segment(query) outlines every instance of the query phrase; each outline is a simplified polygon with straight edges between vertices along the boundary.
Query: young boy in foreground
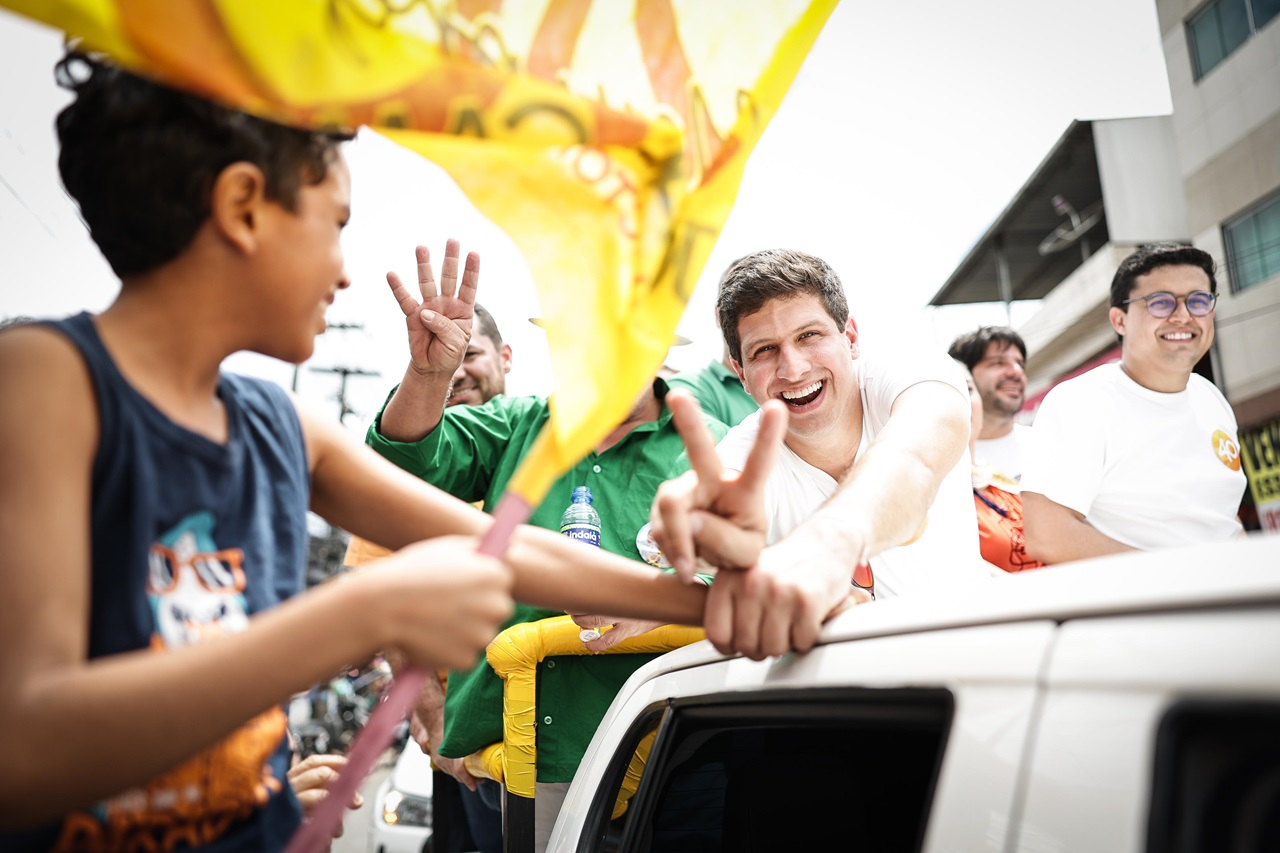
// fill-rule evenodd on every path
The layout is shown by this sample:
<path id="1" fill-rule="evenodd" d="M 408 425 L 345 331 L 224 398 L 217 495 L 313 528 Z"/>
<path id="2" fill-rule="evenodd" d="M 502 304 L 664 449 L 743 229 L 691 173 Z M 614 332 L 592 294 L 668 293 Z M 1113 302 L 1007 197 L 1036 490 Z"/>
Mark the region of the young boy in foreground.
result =
<path id="1" fill-rule="evenodd" d="M 512 570 L 475 552 L 488 517 L 399 471 L 329 424 L 307 414 L 271 384 L 220 372 L 224 357 L 243 349 L 298 363 L 309 357 L 329 303 L 347 285 L 338 235 L 350 214 L 349 175 L 333 136 L 283 127 L 148 82 L 95 60 L 72 54 L 57 69 L 77 99 L 58 118 L 62 180 L 123 287 L 106 312 L 15 328 L 0 334 L 0 537 L 6 552 L 0 574 L 0 680 L 7 692 L 0 709 L 0 849 L 280 849 L 298 826 L 301 811 L 285 777 L 289 759 L 283 700 L 344 666 L 389 648 L 419 666 L 468 666 L 511 610 L 511 594 L 568 607 L 627 609 L 654 581 L 592 556 L 553 534 L 519 530 L 507 558 Z M 345 529 L 398 551 L 383 562 L 301 595 L 308 507 Z M 593 560 L 617 602 L 576 601 L 547 579 Z M 457 244 L 452 242 L 440 275 L 442 295 L 476 286 L 479 259 L 471 255 L 459 285 Z"/>

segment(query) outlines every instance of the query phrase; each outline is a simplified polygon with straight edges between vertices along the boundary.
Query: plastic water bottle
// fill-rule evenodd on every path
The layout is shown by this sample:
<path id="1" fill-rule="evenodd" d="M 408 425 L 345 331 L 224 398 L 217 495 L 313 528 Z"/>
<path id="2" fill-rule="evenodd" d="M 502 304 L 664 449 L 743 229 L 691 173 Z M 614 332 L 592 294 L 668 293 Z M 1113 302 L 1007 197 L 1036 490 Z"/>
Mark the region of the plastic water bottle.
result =
<path id="1" fill-rule="evenodd" d="M 592 506 L 592 495 L 589 487 L 581 486 L 573 489 L 571 503 L 561 517 L 560 532 L 575 540 L 598 547 L 601 543 L 601 522 L 598 513 Z"/>

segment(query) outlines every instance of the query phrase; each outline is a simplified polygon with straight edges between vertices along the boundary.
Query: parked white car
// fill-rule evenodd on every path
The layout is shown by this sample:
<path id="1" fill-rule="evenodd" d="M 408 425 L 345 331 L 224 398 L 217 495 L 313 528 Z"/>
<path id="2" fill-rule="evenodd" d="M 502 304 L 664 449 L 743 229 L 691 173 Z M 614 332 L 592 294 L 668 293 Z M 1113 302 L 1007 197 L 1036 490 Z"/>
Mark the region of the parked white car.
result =
<path id="1" fill-rule="evenodd" d="M 432 809 L 433 780 L 430 759 L 411 737 L 398 758 L 392 772 L 377 789 L 370 821 L 368 850 L 372 853 L 430 853 L 433 830 Z"/>
<path id="2" fill-rule="evenodd" d="M 1280 536 L 1211 547 L 1118 556 L 1000 578 L 967 599 L 892 599 L 853 609 L 826 626 L 821 644 L 809 653 L 760 662 L 722 657 L 704 642 L 672 652 L 639 670 L 618 695 L 582 762 L 550 841 L 551 851 L 770 851 L 850 849 L 874 851 L 1020 851 L 1100 853 L 1280 850 Z M 626 770 L 644 736 L 657 734 L 625 815 L 609 819 Z"/>

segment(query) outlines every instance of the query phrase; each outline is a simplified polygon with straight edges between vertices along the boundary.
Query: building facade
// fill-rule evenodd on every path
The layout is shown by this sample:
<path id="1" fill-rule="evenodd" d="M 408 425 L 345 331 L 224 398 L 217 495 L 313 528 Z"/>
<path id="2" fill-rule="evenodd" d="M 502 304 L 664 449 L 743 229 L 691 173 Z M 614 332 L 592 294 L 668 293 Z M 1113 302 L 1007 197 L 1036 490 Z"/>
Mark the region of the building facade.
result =
<path id="1" fill-rule="evenodd" d="M 1219 385 L 1236 411 L 1250 489 L 1243 512 L 1247 524 L 1280 532 L 1280 0 L 1155 0 L 1173 106 L 1171 116 L 1074 123 L 935 296 L 931 304 L 1040 298 L 1042 306 L 1019 330 L 1029 345 L 1027 420 L 1051 385 L 1119 356 L 1118 341 L 1107 320 L 1110 278 L 1120 260 L 1139 244 L 1159 240 L 1185 241 L 1208 251 L 1220 264 L 1216 343 L 1198 370 Z"/>

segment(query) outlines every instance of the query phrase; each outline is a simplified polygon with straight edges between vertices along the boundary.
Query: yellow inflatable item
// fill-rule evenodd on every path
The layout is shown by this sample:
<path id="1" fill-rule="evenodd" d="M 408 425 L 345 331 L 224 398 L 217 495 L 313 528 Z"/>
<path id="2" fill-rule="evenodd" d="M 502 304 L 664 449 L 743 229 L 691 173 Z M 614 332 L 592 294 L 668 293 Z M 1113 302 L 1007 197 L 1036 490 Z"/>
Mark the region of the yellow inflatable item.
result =
<path id="1" fill-rule="evenodd" d="M 579 636 L 580 628 L 568 615 L 515 625 L 502 632 L 487 648 L 487 660 L 504 682 L 504 740 L 468 757 L 465 763 L 470 773 L 504 782 L 509 793 L 526 798 L 534 797 L 536 774 L 536 667 L 546 657 L 594 654 L 583 645 Z M 705 633 L 701 628 L 667 625 L 623 641 L 600 654 L 614 654 L 665 652 L 705 639 Z M 629 766 L 614 811 L 614 817 L 620 816 L 637 787 L 655 732 L 642 740 Z"/>

